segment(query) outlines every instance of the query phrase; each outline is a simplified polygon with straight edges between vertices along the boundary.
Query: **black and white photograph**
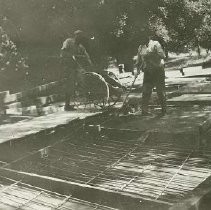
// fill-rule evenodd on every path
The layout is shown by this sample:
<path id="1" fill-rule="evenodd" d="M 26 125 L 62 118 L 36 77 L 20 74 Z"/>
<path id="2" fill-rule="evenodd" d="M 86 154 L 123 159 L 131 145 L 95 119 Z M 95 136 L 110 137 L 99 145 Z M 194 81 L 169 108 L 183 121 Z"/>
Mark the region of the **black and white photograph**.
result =
<path id="1" fill-rule="evenodd" d="M 211 210 L 211 0 L 0 0 L 0 210 Z"/>

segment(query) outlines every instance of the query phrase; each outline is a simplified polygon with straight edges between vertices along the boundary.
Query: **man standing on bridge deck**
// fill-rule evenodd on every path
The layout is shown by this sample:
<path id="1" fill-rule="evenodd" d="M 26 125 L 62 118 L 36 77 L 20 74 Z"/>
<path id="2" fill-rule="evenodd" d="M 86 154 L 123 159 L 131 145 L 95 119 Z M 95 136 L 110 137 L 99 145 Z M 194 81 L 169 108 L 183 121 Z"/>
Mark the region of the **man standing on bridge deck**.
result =
<path id="1" fill-rule="evenodd" d="M 142 100 L 142 115 L 148 115 L 148 105 L 152 92 L 153 88 L 156 87 L 156 89 L 159 101 L 161 105 L 162 110 L 161 114 L 164 115 L 166 114 L 166 107 L 165 86 L 165 79 L 164 62 L 165 54 L 159 42 L 147 37 L 138 48 L 137 60 L 136 64 L 139 74 L 141 69 L 144 73 L 143 85 Z"/>
<path id="2" fill-rule="evenodd" d="M 87 71 L 89 71 L 92 64 L 90 57 L 84 45 L 85 45 L 85 37 L 83 32 L 79 30 L 78 30 L 74 32 L 74 38 L 69 38 L 64 41 L 61 50 L 61 57 L 65 80 L 65 110 L 68 111 L 75 110 L 74 106 L 70 104 L 70 98 L 74 98 L 76 81 L 77 82 L 79 86 L 83 84 L 83 78 L 82 74 L 86 72 Z"/>

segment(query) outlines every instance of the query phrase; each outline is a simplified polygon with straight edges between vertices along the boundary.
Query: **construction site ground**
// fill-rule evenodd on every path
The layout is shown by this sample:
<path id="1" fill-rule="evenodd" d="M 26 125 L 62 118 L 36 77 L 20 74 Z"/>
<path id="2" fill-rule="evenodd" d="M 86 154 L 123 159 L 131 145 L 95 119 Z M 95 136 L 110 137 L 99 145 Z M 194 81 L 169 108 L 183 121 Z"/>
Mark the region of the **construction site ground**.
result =
<path id="1" fill-rule="evenodd" d="M 211 190 L 211 164 L 210 160 L 211 154 L 210 133 L 211 127 L 209 123 L 211 110 L 211 69 L 198 66 L 183 69 L 184 76 L 179 69 L 166 71 L 166 87 L 168 102 L 168 110 L 165 116 L 159 116 L 160 109 L 154 91 L 150 106 L 151 116 L 142 116 L 139 110 L 128 114 L 109 112 L 104 113 L 93 106 L 84 107 L 72 112 L 63 111 L 63 102 L 52 102 L 43 108 L 45 113 L 40 116 L 34 114 L 37 108 L 30 105 L 32 112 L 28 111 L 23 114 L 23 109 L 18 107 L 20 102 L 11 102 L 8 106 L 6 113 L 1 115 L 0 124 L 0 209 L 73 209 L 78 210 L 107 209 L 133 210 L 140 209 L 148 210 L 152 209 L 161 210 L 209 209 Z M 129 99 L 135 103 L 140 102 L 143 74 L 138 77 Z M 130 73 L 119 74 L 120 82 L 128 86 L 132 83 L 134 76 Z M 5 94 L 8 100 L 12 100 L 17 96 Z M 114 110 L 121 106 L 121 100 L 116 106 Z"/>

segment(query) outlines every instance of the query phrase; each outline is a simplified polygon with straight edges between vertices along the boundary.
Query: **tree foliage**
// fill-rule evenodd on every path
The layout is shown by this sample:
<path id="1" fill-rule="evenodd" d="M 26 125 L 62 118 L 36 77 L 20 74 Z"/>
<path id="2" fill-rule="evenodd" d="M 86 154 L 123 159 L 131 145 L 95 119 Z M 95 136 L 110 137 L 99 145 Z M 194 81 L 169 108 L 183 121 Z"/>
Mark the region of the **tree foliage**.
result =
<path id="1" fill-rule="evenodd" d="M 4 30 L 0 26 L 0 70 L 1 76 L 5 76 L 0 78 L 1 80 L 1 85 L 6 83 L 8 81 L 16 82 L 17 79 L 21 79 L 18 81 L 21 81 L 28 73 L 28 66 L 27 66 L 25 58 L 20 55 L 22 54 L 19 53 L 15 44 L 9 37 Z"/>
<path id="2" fill-rule="evenodd" d="M 0 13 L 3 15 L 0 18 L 0 24 L 17 44 L 23 42 L 30 45 L 39 43 L 52 45 L 61 46 L 62 41 L 73 33 L 74 30 L 81 29 L 85 31 L 89 37 L 96 37 L 90 43 L 90 52 L 97 62 L 102 61 L 102 57 L 107 55 L 116 57 L 119 62 L 127 63 L 136 52 L 137 48 L 141 41 L 142 37 L 146 36 L 149 30 L 153 31 L 157 38 L 171 51 L 178 51 L 182 50 L 184 46 L 198 46 L 199 44 L 210 49 L 211 43 L 211 4 L 210 0 L 49 0 L 0 0 Z M 132 65 L 129 61 L 128 66 Z"/>
<path id="3" fill-rule="evenodd" d="M 8 71 L 8 69 L 16 71 L 19 71 L 23 69 L 28 67 L 24 58 L 19 54 L 16 46 L 13 41 L 10 40 L 10 39 L 3 29 L 0 26 L 0 61 L 1 71 Z"/>

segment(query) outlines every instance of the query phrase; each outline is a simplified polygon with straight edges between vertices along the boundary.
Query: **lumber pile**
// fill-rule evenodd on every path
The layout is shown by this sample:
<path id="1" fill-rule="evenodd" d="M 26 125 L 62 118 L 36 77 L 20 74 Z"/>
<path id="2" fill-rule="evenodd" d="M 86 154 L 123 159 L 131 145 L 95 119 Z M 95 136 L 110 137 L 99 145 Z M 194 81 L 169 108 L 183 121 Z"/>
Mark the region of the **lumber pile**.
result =
<path id="1" fill-rule="evenodd" d="M 35 87 L 35 88 L 16 93 L 11 93 L 7 91 L 0 92 L 0 106 L 1 114 L 6 114 L 27 115 L 39 115 L 43 113 L 51 113 L 57 111 L 56 107 L 53 107 L 52 104 L 64 100 L 64 96 L 62 93 L 61 88 L 61 84 L 58 82 L 52 82 L 47 84 Z"/>

